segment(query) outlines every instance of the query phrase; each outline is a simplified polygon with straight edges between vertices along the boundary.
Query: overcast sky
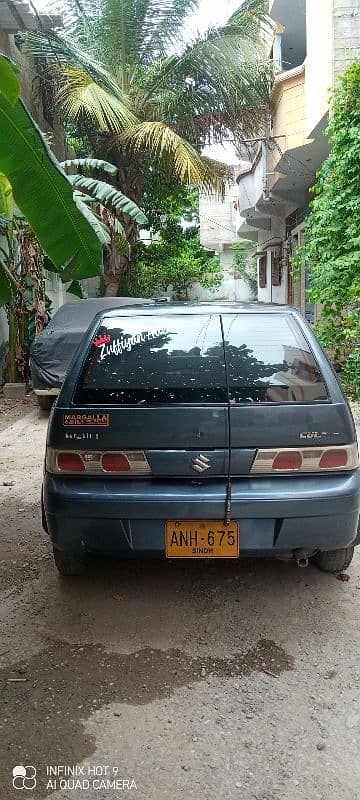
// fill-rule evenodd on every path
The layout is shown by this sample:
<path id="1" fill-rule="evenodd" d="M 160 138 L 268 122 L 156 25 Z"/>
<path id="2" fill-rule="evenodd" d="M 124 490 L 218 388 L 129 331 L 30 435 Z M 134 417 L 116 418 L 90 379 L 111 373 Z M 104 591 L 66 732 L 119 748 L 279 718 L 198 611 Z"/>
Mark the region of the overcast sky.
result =
<path id="1" fill-rule="evenodd" d="M 210 26 L 216 24 L 223 23 L 230 14 L 240 6 L 242 0 L 200 0 L 199 10 L 193 17 L 194 30 L 205 30 Z M 49 6 L 49 0 L 34 0 L 34 4 L 39 11 L 46 11 Z"/>
<path id="2" fill-rule="evenodd" d="M 200 30 L 205 30 L 211 25 L 223 23 L 241 4 L 241 0 L 201 0 L 198 12 L 194 16 L 194 25 Z"/>

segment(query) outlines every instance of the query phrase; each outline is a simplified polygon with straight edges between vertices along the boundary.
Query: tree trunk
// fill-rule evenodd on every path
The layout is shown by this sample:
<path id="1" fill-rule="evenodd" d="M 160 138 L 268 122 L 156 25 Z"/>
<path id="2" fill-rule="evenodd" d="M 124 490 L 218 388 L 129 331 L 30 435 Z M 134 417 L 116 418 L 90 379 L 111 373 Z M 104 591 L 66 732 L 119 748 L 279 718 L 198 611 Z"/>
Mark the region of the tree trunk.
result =
<path id="1" fill-rule="evenodd" d="M 139 237 L 139 231 L 136 222 L 128 217 L 121 218 L 128 244 L 126 252 L 119 252 L 116 234 L 112 234 L 112 240 L 105 263 L 104 270 L 105 296 L 112 297 L 117 296 L 122 289 L 128 293 L 135 281 L 136 277 L 136 271 L 133 256 L 133 249 Z"/>
<path id="2" fill-rule="evenodd" d="M 119 215 L 119 219 L 124 229 L 128 245 L 124 252 L 120 252 L 117 246 L 117 237 L 113 232 L 111 245 L 109 246 L 104 268 L 105 296 L 115 297 L 123 292 L 127 294 L 133 290 L 136 282 L 136 264 L 134 258 L 134 249 L 139 237 L 139 228 L 137 223 L 126 215 Z M 118 172 L 116 178 L 116 184 L 118 189 L 125 194 L 141 207 L 143 189 L 146 179 L 146 170 L 143 169 L 140 156 L 113 149 L 108 154 L 108 159 L 117 166 Z"/>

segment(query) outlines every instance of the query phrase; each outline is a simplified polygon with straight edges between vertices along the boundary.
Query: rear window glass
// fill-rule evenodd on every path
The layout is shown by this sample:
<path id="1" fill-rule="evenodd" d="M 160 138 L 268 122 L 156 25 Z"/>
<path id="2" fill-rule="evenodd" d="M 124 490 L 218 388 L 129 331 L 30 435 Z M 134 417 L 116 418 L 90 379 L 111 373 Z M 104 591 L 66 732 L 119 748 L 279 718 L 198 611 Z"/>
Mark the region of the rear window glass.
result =
<path id="1" fill-rule="evenodd" d="M 227 396 L 223 346 L 219 315 L 209 316 L 182 316 L 105 318 L 95 335 L 76 390 L 74 400 L 75 404 L 152 404 L 170 402 L 226 402 Z"/>
<path id="2" fill-rule="evenodd" d="M 226 354 L 229 376 L 231 402 L 304 402 L 323 401 L 328 399 L 326 387 L 321 371 L 295 318 L 287 315 L 260 314 L 224 315 L 223 320 Z"/>
<path id="3" fill-rule="evenodd" d="M 176 403 L 223 403 L 227 401 L 227 385 L 220 317 L 213 315 L 110 317 L 104 319 L 94 337 L 75 392 L 74 401 L 75 405 L 100 405 Z M 296 320 L 289 315 L 247 314 L 226 314 L 222 316 L 231 403 L 276 403 L 324 401 L 328 399 L 325 383 L 319 368 Z"/>

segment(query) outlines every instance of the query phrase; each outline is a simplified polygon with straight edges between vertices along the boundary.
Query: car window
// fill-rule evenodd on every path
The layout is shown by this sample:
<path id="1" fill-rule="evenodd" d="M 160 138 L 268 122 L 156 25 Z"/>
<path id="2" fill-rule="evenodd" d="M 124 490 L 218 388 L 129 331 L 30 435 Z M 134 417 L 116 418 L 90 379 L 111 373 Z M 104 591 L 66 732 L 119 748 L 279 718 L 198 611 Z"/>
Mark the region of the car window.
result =
<path id="1" fill-rule="evenodd" d="M 157 316 L 111 317 L 103 319 L 94 337 L 75 391 L 74 404 L 153 404 L 166 402 L 199 403 L 227 401 L 226 380 L 224 353 L 219 315 Z"/>
<path id="2" fill-rule="evenodd" d="M 224 315 L 223 319 L 226 357 L 228 366 L 230 390 L 231 402 L 303 402 L 324 401 L 328 399 L 324 378 L 296 319 L 290 315 L 272 314 L 262 314 Z"/>

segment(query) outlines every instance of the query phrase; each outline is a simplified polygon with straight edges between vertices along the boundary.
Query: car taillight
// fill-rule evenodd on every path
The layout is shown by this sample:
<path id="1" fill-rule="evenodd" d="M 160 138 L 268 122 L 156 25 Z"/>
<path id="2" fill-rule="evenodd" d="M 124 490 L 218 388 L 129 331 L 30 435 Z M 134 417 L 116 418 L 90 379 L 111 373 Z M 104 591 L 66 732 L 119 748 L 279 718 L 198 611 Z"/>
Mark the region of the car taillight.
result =
<path id="1" fill-rule="evenodd" d="M 80 454 L 71 452 L 64 451 L 57 454 L 57 465 L 58 471 L 65 472 L 85 472 L 85 466 Z"/>
<path id="2" fill-rule="evenodd" d="M 346 468 L 348 459 L 348 454 L 345 448 L 336 448 L 325 451 L 321 457 L 319 464 L 319 468 L 322 469 Z"/>
<path id="3" fill-rule="evenodd" d="M 151 468 L 144 452 L 138 451 L 63 451 L 48 447 L 46 453 L 46 471 L 53 474 L 77 474 L 81 472 L 93 475 L 144 475 L 151 474 Z"/>
<path id="4" fill-rule="evenodd" d="M 273 461 L 272 465 L 272 469 L 280 471 L 299 470 L 302 464 L 302 455 L 301 451 L 283 451 L 278 453 Z"/>
<path id="5" fill-rule="evenodd" d="M 356 469 L 359 465 L 359 457 L 357 443 L 333 447 L 265 449 L 258 450 L 250 471 L 253 474 L 266 474 L 278 472 L 287 473 L 298 473 Z"/>
<path id="6" fill-rule="evenodd" d="M 102 469 L 107 472 L 125 472 L 131 470 L 131 466 L 129 461 L 125 455 L 121 453 L 106 453 L 102 455 L 101 462 Z"/>

